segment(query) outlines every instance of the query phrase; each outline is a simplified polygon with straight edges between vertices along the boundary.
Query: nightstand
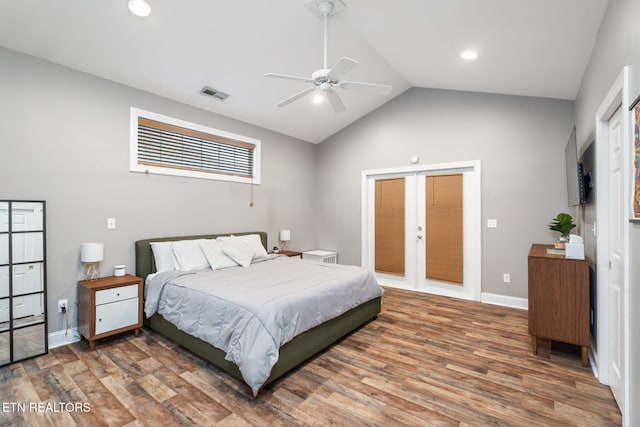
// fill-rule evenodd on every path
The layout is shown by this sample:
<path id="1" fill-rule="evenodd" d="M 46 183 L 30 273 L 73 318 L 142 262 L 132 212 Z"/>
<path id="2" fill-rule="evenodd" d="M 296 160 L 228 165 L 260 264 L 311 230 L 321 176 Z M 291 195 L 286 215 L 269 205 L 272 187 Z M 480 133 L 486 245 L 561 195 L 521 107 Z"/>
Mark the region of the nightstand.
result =
<path id="1" fill-rule="evenodd" d="M 303 259 L 315 262 L 322 263 L 337 264 L 338 252 L 334 251 L 316 250 L 312 250 L 303 252 Z"/>
<path id="2" fill-rule="evenodd" d="M 302 257 L 302 252 L 296 251 L 284 250 L 282 250 L 276 253 L 281 254 L 283 254 L 289 257 Z"/>
<path id="3" fill-rule="evenodd" d="M 78 330 L 81 336 L 88 340 L 90 350 L 95 349 L 95 340 L 123 332 L 134 330 L 137 337 L 142 326 L 143 300 L 143 279 L 128 274 L 123 276 L 116 276 L 100 278 L 95 280 L 87 280 L 78 282 Z"/>

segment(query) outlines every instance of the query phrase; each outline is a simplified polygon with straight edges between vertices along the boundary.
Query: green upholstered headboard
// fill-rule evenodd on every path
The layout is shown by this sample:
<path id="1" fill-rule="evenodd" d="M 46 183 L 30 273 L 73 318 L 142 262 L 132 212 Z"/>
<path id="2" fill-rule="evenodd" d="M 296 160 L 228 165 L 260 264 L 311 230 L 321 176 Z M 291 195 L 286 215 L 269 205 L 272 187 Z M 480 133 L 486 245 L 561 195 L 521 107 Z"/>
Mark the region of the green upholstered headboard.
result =
<path id="1" fill-rule="evenodd" d="M 146 279 L 147 275 L 156 272 L 155 260 L 153 254 L 150 243 L 152 242 L 171 241 L 185 240 L 204 239 L 213 239 L 221 236 L 238 235 L 258 234 L 260 237 L 263 245 L 268 253 L 267 240 L 267 232 L 239 232 L 237 233 L 228 233 L 205 235 L 163 237 L 140 240 L 135 242 L 136 265 L 136 276 Z"/>

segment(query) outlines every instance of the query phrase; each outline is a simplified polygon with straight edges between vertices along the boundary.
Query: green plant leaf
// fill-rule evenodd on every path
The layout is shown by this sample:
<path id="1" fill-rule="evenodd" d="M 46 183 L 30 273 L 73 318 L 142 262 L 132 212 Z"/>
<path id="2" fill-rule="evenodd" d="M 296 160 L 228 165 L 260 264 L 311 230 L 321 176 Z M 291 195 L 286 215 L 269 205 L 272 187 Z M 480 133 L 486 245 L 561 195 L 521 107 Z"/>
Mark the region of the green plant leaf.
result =
<path id="1" fill-rule="evenodd" d="M 576 227 L 576 226 L 573 222 L 571 215 L 566 213 L 559 213 L 552 221 L 549 225 L 549 229 L 554 231 L 558 231 L 563 236 L 567 236 L 572 229 Z"/>

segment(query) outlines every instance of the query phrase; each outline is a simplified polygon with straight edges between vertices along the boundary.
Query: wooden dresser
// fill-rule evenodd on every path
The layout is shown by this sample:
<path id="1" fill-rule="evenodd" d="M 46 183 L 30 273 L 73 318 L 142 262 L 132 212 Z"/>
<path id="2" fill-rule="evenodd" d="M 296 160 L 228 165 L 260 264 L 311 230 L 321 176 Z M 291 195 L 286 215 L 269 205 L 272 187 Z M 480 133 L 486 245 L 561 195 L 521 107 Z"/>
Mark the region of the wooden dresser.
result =
<path id="1" fill-rule="evenodd" d="M 546 253 L 548 248 L 553 248 L 553 245 L 533 244 L 528 255 L 528 299 L 529 333 L 532 337 L 532 352 L 537 355 L 537 339 L 540 338 L 564 342 L 581 346 L 582 366 L 588 366 L 588 352 L 590 341 L 590 323 L 589 264 L 587 260 L 566 259 L 563 255 L 554 255 Z"/>
<path id="2" fill-rule="evenodd" d="M 143 279 L 132 275 L 128 274 L 123 276 L 104 277 L 94 280 L 87 280 L 78 282 L 78 331 L 82 337 L 89 341 L 89 346 L 91 350 L 95 349 L 95 340 L 133 329 L 137 337 L 143 322 Z"/>

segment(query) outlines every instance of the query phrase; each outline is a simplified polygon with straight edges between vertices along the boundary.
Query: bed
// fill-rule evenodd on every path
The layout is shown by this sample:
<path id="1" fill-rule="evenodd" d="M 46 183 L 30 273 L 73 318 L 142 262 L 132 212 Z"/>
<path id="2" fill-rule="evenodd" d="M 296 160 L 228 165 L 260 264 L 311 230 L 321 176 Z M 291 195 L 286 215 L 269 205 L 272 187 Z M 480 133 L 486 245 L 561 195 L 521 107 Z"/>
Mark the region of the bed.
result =
<path id="1" fill-rule="evenodd" d="M 206 336 L 195 336 L 186 332 L 190 328 L 184 326 L 176 315 L 168 313 L 164 316 L 158 311 L 145 318 L 145 325 L 165 336 L 238 379 L 247 383 L 255 396 L 264 388 L 303 362 L 377 316 L 381 309 L 382 289 L 375 283 L 378 291 L 372 290 L 369 278 L 362 279 L 364 283 L 343 292 L 360 294 L 360 288 L 367 288 L 367 293 L 358 296 L 365 300 L 337 315 L 333 314 L 331 318 L 318 320 L 320 323 L 292 337 L 283 337 L 284 344 L 277 343 L 275 362 L 264 377 L 256 380 L 250 375 L 247 379 L 247 363 L 234 363 L 234 357 L 228 357 L 233 351 L 228 352 L 211 343 L 217 343 Z M 266 262 L 256 262 L 247 267 L 234 267 L 221 271 L 199 270 L 183 274 L 176 272 L 164 272 L 156 274 L 156 261 L 151 247 L 159 242 L 171 242 L 223 238 L 232 234 L 235 236 L 258 237 L 263 248 L 267 248 L 267 235 L 263 231 L 219 234 L 155 238 L 142 240 L 135 242 L 136 262 L 136 275 L 145 279 L 145 307 L 153 305 L 160 294 L 158 288 L 167 289 L 172 292 L 196 293 L 198 297 L 186 297 L 182 300 L 201 300 L 200 292 L 204 285 L 192 285 L 203 280 L 235 280 L 243 274 L 258 276 L 267 268 L 276 270 L 291 269 L 293 278 L 288 277 L 286 281 L 294 281 L 296 276 L 304 276 L 307 270 L 325 268 L 333 274 L 340 269 L 347 271 L 346 275 L 371 275 L 363 270 L 355 267 L 339 266 L 323 266 L 298 259 L 294 260 L 283 256 Z M 213 302 L 207 313 L 217 313 L 226 312 L 225 308 L 216 308 L 221 300 L 233 300 L 229 295 L 208 297 Z M 274 282 L 273 276 L 265 276 L 265 282 Z M 305 286 L 299 286 L 300 293 L 308 292 Z M 261 325 L 268 322 L 259 319 L 254 323 Z M 188 292 L 182 288 L 193 288 Z M 321 297 L 315 297 L 319 302 Z M 202 311 L 202 308 L 192 309 Z"/>

